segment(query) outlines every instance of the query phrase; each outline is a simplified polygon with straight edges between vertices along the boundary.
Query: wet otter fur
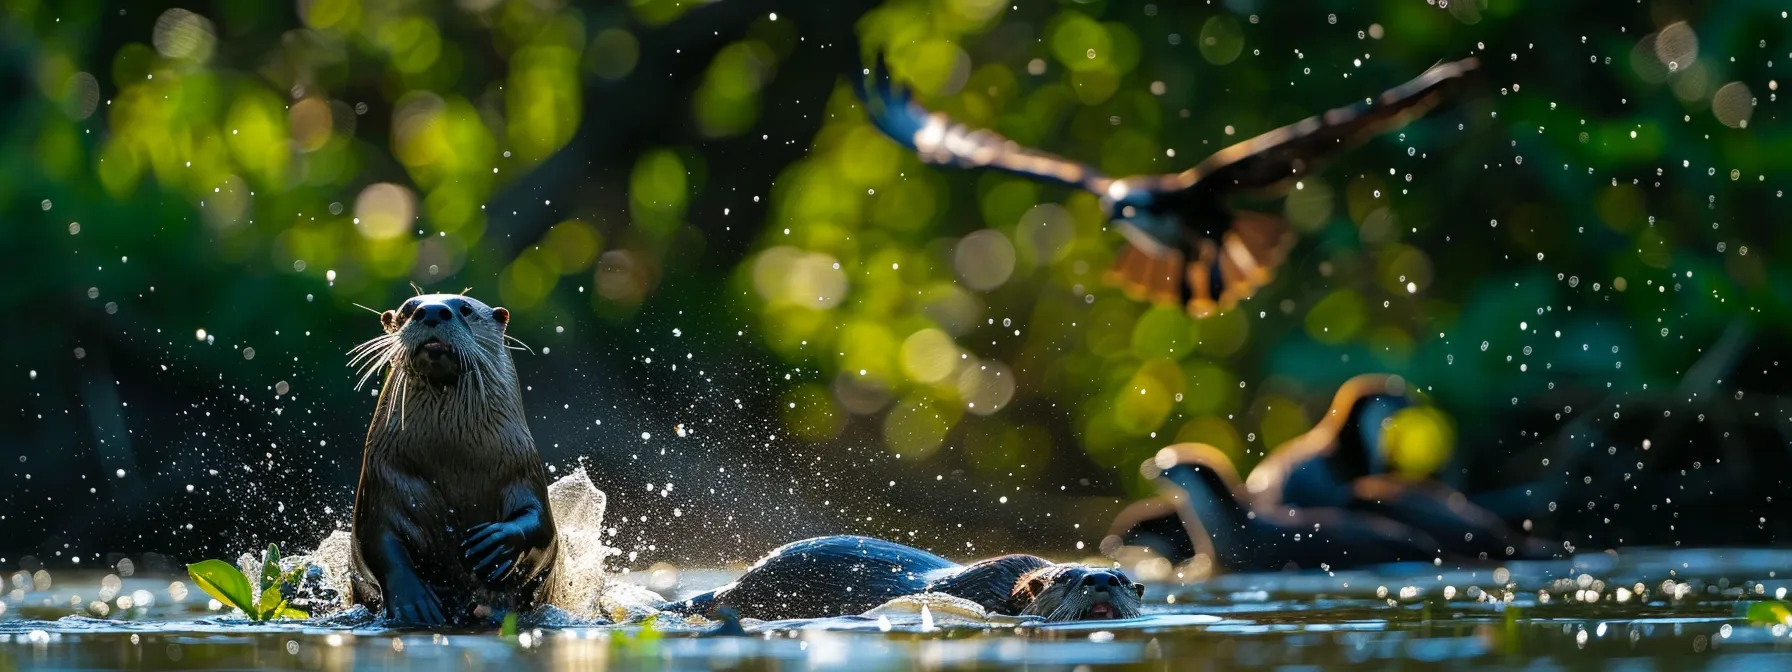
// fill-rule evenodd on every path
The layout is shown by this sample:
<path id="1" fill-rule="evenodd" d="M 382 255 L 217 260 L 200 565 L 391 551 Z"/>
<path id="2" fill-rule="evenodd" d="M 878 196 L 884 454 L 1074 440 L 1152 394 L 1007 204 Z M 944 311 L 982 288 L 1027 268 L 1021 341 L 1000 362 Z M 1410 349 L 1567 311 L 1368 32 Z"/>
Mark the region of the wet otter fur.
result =
<path id="1" fill-rule="evenodd" d="M 1049 622 L 1133 618 L 1139 616 L 1143 588 L 1119 570 L 1055 563 L 1030 555 L 1004 555 L 963 566 L 922 550 L 875 538 L 842 535 L 800 540 L 773 550 L 733 583 L 667 607 L 667 611 L 711 617 L 732 608 L 740 617 L 768 620 L 859 615 L 895 598 L 926 592 L 943 593 L 975 602 L 989 612 L 1013 616 L 1038 616 Z"/>
<path id="2" fill-rule="evenodd" d="M 1204 444 L 1187 443 L 1168 446 L 1140 466 L 1143 474 L 1157 486 L 1162 498 L 1124 509 L 1102 545 L 1105 550 L 1124 545 L 1146 546 L 1176 564 L 1206 555 L 1214 569 L 1229 572 L 1274 571 L 1291 568 L 1344 569 L 1388 563 L 1457 560 L 1424 532 L 1377 515 L 1330 507 L 1261 509 L 1239 494 L 1238 479 L 1229 459 L 1220 450 Z M 1181 525 L 1187 540 L 1166 541 L 1172 522 Z"/>
<path id="3" fill-rule="evenodd" d="M 1375 514 L 1415 528 L 1438 542 L 1448 553 L 1476 559 L 1538 559 L 1551 557 L 1551 544 L 1519 534 L 1493 513 L 1471 503 L 1467 497 L 1431 476 L 1416 480 L 1394 476 L 1382 429 L 1398 411 L 1420 404 L 1400 377 L 1371 374 L 1354 377 L 1340 387 L 1327 414 L 1316 427 L 1274 449 L 1246 478 L 1247 489 L 1259 509 L 1274 511 L 1290 507 L 1309 509 L 1334 507 Z"/>
<path id="4" fill-rule="evenodd" d="M 556 563 L 556 530 L 547 507 L 547 475 L 527 425 L 514 365 L 505 344 L 509 312 L 463 295 L 419 294 L 379 316 L 385 333 L 351 351 L 351 365 L 363 365 L 362 383 L 386 368 L 386 376 L 366 439 L 362 470 L 353 513 L 354 600 L 394 621 L 414 625 L 473 624 L 541 604 Z"/>

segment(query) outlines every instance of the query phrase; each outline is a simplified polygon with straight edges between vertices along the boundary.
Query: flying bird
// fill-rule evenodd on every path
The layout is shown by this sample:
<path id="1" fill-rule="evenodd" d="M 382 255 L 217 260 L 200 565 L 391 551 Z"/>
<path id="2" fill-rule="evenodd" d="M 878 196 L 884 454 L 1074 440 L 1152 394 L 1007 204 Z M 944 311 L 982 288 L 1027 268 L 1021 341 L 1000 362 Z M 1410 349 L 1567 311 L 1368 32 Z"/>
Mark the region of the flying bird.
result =
<path id="1" fill-rule="evenodd" d="M 1343 151 L 1407 124 L 1435 107 L 1447 90 L 1479 65 L 1475 57 L 1438 64 L 1411 81 L 1378 95 L 1268 132 L 1220 150 L 1186 171 L 1170 174 L 1109 177 L 1084 164 L 1020 145 L 989 130 L 973 129 L 915 103 L 909 90 L 893 81 L 880 54 L 875 67 L 852 81 L 872 123 L 890 138 L 916 152 L 922 162 L 966 168 L 990 168 L 1096 193 L 1127 243 L 1106 277 L 1134 299 L 1182 303 L 1193 317 L 1204 317 L 1230 308 L 1270 281 L 1297 238 L 1285 219 L 1277 215 L 1233 208 L 1228 203 L 1232 196 L 1280 197 L 1297 181 Z"/>

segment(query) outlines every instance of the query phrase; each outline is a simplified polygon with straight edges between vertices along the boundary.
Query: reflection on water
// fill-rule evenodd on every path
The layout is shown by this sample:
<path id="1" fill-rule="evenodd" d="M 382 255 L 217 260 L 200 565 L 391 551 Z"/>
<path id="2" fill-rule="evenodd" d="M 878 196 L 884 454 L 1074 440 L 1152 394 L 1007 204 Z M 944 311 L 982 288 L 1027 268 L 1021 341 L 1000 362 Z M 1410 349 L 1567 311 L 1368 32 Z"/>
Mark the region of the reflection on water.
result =
<path id="1" fill-rule="evenodd" d="M 1721 550 L 1586 555 L 1567 561 L 1447 571 L 1421 565 L 1370 573 L 1235 575 L 1187 586 L 1170 580 L 1149 586 L 1147 616 L 1125 622 L 986 627 L 902 616 L 746 623 L 750 637 L 702 637 L 709 624 L 672 621 L 646 634 L 639 625 L 567 625 L 524 629 L 513 639 L 489 633 L 418 633 L 385 631 L 353 617 L 298 623 L 252 624 L 211 610 L 204 595 L 162 579 L 16 574 L 8 577 L 0 628 L 0 669 L 35 669 L 264 667 L 310 669 L 555 668 L 650 667 L 656 669 L 963 669 L 983 667 L 1177 669 L 1385 668 L 1394 660 L 1405 670 L 1508 668 L 1662 670 L 1792 669 L 1792 623 L 1750 622 L 1747 604 L 1786 596 L 1792 551 Z M 719 572 L 691 571 L 681 592 L 706 589 L 727 578 Z"/>

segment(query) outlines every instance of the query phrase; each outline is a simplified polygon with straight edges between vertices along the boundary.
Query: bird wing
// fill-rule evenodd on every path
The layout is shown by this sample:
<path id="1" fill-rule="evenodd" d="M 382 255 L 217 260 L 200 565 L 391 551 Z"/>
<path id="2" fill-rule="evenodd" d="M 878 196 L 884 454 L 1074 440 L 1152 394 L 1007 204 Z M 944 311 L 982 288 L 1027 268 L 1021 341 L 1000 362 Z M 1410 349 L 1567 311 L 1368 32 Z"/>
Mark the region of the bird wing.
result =
<path id="1" fill-rule="evenodd" d="M 1101 193 L 1113 182 L 1087 165 L 1018 144 L 992 131 L 973 129 L 940 113 L 931 112 L 914 101 L 908 88 L 894 82 L 881 55 L 868 76 L 854 79 L 855 90 L 873 124 L 888 137 L 915 151 L 924 162 L 966 168 L 988 168 Z"/>
<path id="2" fill-rule="evenodd" d="M 1218 151 L 1189 170 L 1159 177 L 1154 188 L 1162 190 L 1186 189 L 1200 184 L 1214 190 L 1277 195 L 1296 179 L 1314 171 L 1329 159 L 1380 134 L 1395 130 L 1428 112 L 1440 102 L 1444 93 L 1478 67 L 1478 59 L 1472 57 L 1436 65 L 1412 80 L 1369 99 L 1335 109 L 1265 133 Z"/>

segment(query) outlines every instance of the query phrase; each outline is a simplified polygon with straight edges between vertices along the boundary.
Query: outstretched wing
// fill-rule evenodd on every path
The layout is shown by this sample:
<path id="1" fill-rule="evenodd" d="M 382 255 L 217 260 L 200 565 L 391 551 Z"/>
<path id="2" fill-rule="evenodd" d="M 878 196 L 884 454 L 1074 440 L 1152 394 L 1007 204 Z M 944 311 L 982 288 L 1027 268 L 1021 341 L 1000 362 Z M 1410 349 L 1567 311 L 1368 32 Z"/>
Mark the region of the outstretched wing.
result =
<path id="1" fill-rule="evenodd" d="M 1474 57 L 1436 65 L 1414 79 L 1372 99 L 1333 109 L 1323 114 L 1279 128 L 1221 150 L 1185 172 L 1163 176 L 1158 188 L 1167 190 L 1194 187 L 1197 183 L 1218 191 L 1278 194 L 1296 179 L 1314 171 L 1328 159 L 1377 135 L 1397 129 L 1428 112 L 1440 102 L 1445 92 L 1479 66 Z"/>
<path id="2" fill-rule="evenodd" d="M 1266 133 L 1219 151 L 1188 171 L 1171 175 L 1126 177 L 1116 183 L 1119 191 L 1150 193 L 1155 198 L 1202 204 L 1179 219 L 1140 219 L 1120 225 L 1130 242 L 1109 277 L 1136 298 L 1150 296 L 1163 302 L 1181 298 L 1190 314 L 1199 317 L 1229 309 L 1271 281 L 1296 239 L 1286 220 L 1270 214 L 1227 210 L 1223 196 L 1234 192 L 1276 196 L 1296 179 L 1317 170 L 1326 160 L 1381 133 L 1398 128 L 1434 108 L 1448 88 L 1478 66 L 1476 58 L 1436 65 L 1420 76 L 1373 99 L 1350 105 Z"/>
<path id="3" fill-rule="evenodd" d="M 1102 193 L 1112 181 L 1086 165 L 1054 155 L 1024 147 L 992 131 L 972 129 L 940 113 L 931 112 L 913 101 L 910 91 L 892 80 L 881 54 L 869 76 L 854 79 L 855 89 L 874 125 L 893 140 L 915 151 L 924 162 L 966 168 L 989 168 Z"/>

